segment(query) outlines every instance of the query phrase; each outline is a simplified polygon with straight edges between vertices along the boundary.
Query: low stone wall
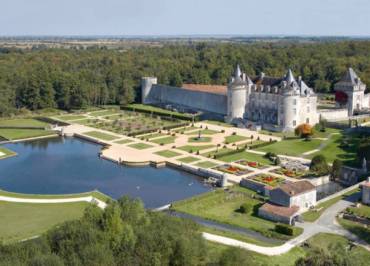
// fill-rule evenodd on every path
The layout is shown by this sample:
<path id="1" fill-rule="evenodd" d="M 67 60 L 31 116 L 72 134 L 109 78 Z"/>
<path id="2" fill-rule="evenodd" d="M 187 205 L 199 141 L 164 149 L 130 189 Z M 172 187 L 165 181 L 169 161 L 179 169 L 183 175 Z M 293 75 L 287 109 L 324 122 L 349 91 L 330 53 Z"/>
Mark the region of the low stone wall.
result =
<path id="1" fill-rule="evenodd" d="M 321 119 L 324 119 L 328 121 L 339 121 L 343 120 L 348 119 L 348 110 L 346 109 L 323 109 L 318 111 Z"/>
<path id="2" fill-rule="evenodd" d="M 354 185 L 340 191 L 336 193 L 322 199 L 316 202 L 316 205 L 320 204 L 337 197 L 345 194 L 350 191 L 360 187 L 365 181 L 358 183 Z"/>
<path id="3" fill-rule="evenodd" d="M 265 185 L 261 183 L 256 182 L 250 179 L 245 179 L 247 178 L 240 180 L 240 186 L 245 187 L 254 191 L 261 193 L 265 196 L 269 196 L 269 190 L 265 189 L 266 185 Z"/>

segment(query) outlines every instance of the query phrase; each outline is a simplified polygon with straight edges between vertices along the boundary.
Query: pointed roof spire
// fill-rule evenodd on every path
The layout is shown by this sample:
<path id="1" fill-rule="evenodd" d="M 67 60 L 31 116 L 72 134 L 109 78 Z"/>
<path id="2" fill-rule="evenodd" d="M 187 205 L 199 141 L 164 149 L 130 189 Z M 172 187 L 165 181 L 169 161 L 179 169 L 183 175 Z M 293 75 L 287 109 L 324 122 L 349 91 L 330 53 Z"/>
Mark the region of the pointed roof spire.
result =
<path id="1" fill-rule="evenodd" d="M 288 69 L 288 71 L 285 78 L 288 83 L 290 84 L 295 81 L 295 79 L 291 70 L 292 69 Z"/>
<path id="2" fill-rule="evenodd" d="M 235 70 L 235 77 L 236 79 L 240 79 L 242 74 L 241 72 L 240 65 L 238 64 L 236 69 Z"/>
<path id="3" fill-rule="evenodd" d="M 344 82 L 348 82 L 352 84 L 356 84 L 358 80 L 358 77 L 354 70 L 352 68 L 348 68 L 345 74 L 342 78 L 341 81 Z"/>

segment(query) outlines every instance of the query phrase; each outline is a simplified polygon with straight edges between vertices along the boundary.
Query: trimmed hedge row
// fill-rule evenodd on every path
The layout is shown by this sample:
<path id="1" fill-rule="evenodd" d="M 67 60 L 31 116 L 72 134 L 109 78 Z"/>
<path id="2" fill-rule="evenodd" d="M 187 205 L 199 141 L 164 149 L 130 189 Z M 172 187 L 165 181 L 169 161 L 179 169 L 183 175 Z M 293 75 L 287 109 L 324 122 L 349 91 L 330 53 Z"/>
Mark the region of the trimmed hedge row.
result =
<path id="1" fill-rule="evenodd" d="M 145 113 L 158 115 L 162 117 L 169 117 L 184 120 L 192 121 L 193 117 L 186 114 L 180 114 L 182 113 L 176 114 L 168 114 L 163 111 L 164 112 L 150 110 L 142 109 L 139 107 L 121 106 L 121 110 L 134 111 Z M 195 115 L 194 118 L 195 121 L 199 121 L 200 118 L 199 115 Z"/>
<path id="2" fill-rule="evenodd" d="M 273 141 L 269 142 L 271 141 L 267 142 L 263 142 L 258 144 L 254 144 L 253 146 L 253 144 L 248 147 L 251 149 L 255 149 L 267 146 L 272 144 L 278 141 L 274 140 Z"/>
<path id="3" fill-rule="evenodd" d="M 297 234 L 298 233 L 298 229 L 292 226 L 285 224 L 284 224 L 279 223 L 275 225 L 275 230 L 276 232 L 290 236 L 293 236 Z"/>

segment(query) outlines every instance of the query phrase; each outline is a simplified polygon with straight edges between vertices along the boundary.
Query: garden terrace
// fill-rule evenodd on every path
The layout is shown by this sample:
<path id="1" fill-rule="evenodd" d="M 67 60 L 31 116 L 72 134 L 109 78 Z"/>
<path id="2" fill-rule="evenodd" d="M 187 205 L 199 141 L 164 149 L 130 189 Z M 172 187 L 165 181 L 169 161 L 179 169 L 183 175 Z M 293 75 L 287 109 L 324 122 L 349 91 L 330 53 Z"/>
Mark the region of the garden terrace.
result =
<path id="1" fill-rule="evenodd" d="M 252 171 L 235 166 L 227 164 L 223 165 L 222 165 L 212 168 L 218 171 L 239 176 L 241 176 L 252 172 Z"/>
<path id="2" fill-rule="evenodd" d="M 219 160 L 226 162 L 233 162 L 241 160 L 253 161 L 257 162 L 261 164 L 267 165 L 271 165 L 273 163 L 270 160 L 259 154 L 254 153 L 242 150 L 240 150 L 240 152 L 222 156 L 218 157 L 218 161 Z"/>
<path id="3" fill-rule="evenodd" d="M 181 113 L 168 110 L 162 108 L 149 105 L 139 104 L 128 104 L 130 105 L 123 106 L 122 109 L 127 110 L 131 110 L 131 111 L 148 113 L 173 117 L 179 118 L 182 119 L 191 120 L 192 118 L 198 116 L 186 113 Z"/>
<path id="4" fill-rule="evenodd" d="M 286 176 L 291 178 L 295 178 L 299 179 L 303 177 L 304 176 L 310 172 L 308 171 L 302 171 L 286 169 L 287 168 L 282 167 L 282 168 L 275 169 L 271 171 L 273 173 Z"/>
<path id="5" fill-rule="evenodd" d="M 264 184 L 274 188 L 284 183 L 285 179 L 271 175 L 263 174 L 253 176 L 247 178 L 249 179 L 263 184 Z"/>
<path id="6" fill-rule="evenodd" d="M 247 137 L 238 135 L 229 135 L 231 136 L 226 136 L 225 138 L 225 142 L 226 144 L 239 142 L 244 140 L 248 139 Z"/>
<path id="7" fill-rule="evenodd" d="M 236 163 L 244 166 L 248 166 L 254 168 L 261 169 L 266 168 L 269 166 L 260 163 L 256 161 L 250 161 L 243 159 L 241 160 L 239 160 L 234 163 Z"/>
<path id="8" fill-rule="evenodd" d="M 188 157 L 185 157 L 177 159 L 179 161 L 185 163 L 192 163 L 200 160 L 199 158 L 190 156 L 186 156 Z"/>

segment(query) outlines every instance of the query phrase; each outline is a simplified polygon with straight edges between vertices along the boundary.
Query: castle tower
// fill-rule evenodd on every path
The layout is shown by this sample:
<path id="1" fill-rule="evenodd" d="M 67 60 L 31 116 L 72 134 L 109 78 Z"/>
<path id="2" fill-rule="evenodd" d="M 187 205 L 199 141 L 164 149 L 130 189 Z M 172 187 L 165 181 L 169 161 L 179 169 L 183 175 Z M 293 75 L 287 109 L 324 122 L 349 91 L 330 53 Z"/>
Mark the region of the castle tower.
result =
<path id="1" fill-rule="evenodd" d="M 281 100 L 282 112 L 280 115 L 280 126 L 286 131 L 290 131 L 294 129 L 298 124 L 300 119 L 299 118 L 300 100 L 299 102 L 300 94 L 300 89 L 297 82 L 294 77 L 290 68 L 282 82 L 282 96 Z"/>
<path id="2" fill-rule="evenodd" d="M 342 107 L 346 107 L 348 110 L 348 115 L 351 116 L 356 112 L 368 107 L 368 103 L 366 102 L 365 95 L 366 86 L 360 79 L 352 68 L 349 68 L 345 74 L 339 82 L 335 84 L 334 89 L 336 92 L 336 98 L 337 106 Z"/>
<path id="3" fill-rule="evenodd" d="M 153 85 L 157 84 L 157 78 L 155 77 L 143 77 L 141 81 L 141 85 L 142 101 L 143 104 L 147 104 L 151 103 L 150 94 L 151 90 Z"/>
<path id="4" fill-rule="evenodd" d="M 249 97 L 250 86 L 252 85 L 250 79 L 246 75 L 246 74 L 241 72 L 239 64 L 237 66 L 234 75 L 231 79 L 230 83 L 228 84 L 227 97 L 227 112 L 226 121 L 231 122 L 235 119 L 243 119 L 248 101 Z"/>

